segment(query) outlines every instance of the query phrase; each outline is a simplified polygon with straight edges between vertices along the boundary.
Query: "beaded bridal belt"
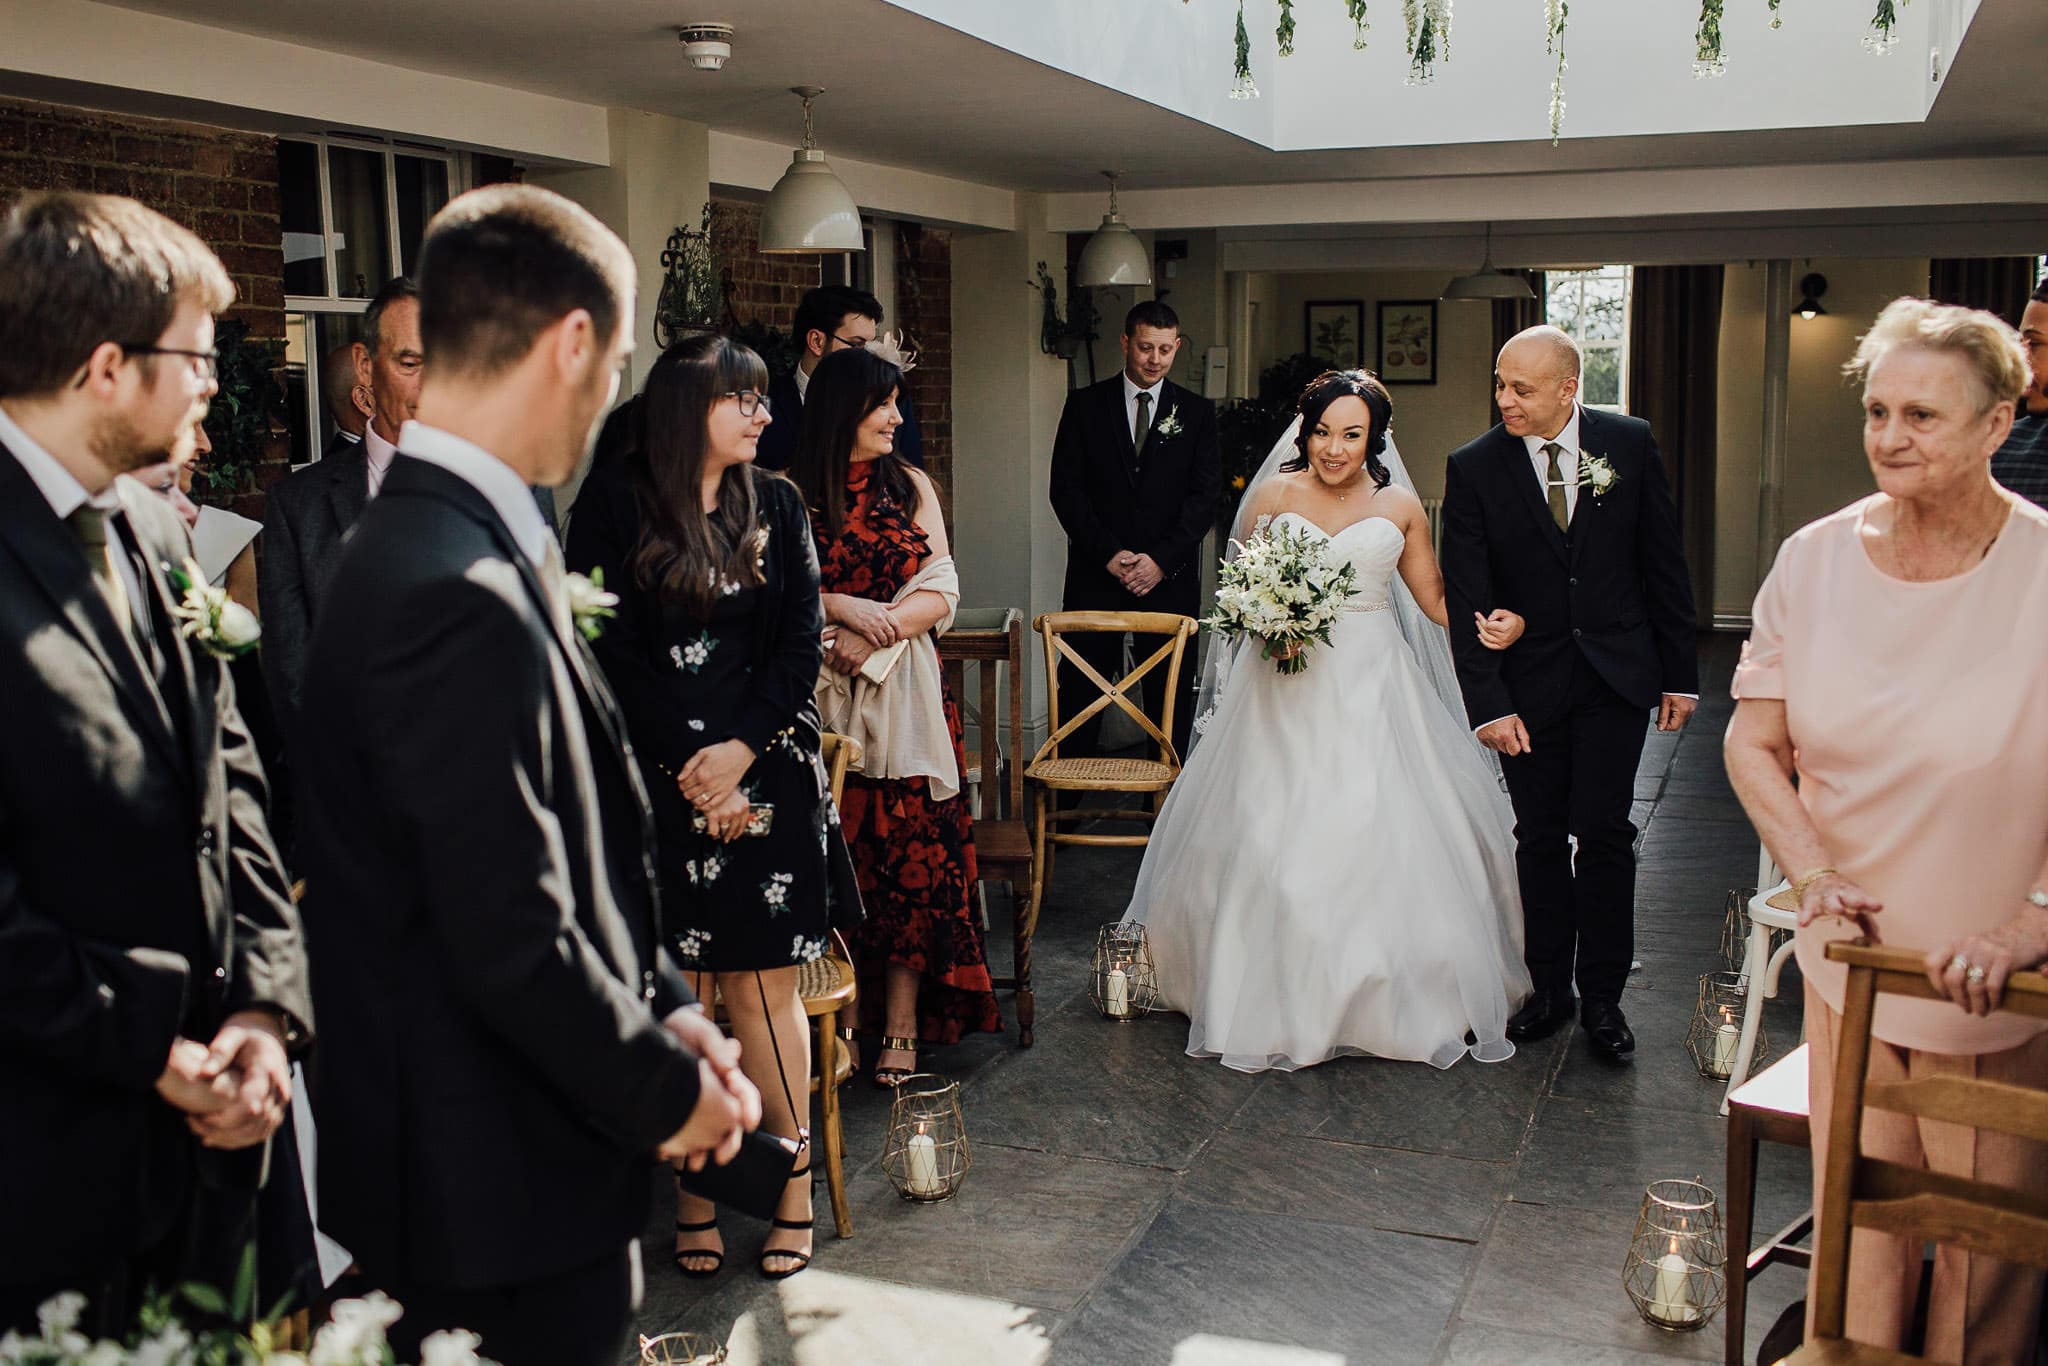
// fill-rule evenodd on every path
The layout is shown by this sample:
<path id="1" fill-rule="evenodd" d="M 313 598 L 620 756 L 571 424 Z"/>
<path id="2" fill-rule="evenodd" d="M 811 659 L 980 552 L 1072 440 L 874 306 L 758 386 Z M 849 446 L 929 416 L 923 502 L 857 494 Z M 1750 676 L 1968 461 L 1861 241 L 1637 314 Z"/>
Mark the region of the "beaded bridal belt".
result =
<path id="1" fill-rule="evenodd" d="M 1361 604 L 1354 603 L 1345 605 L 1344 611 L 1352 613 L 1364 613 L 1390 610 L 1393 605 L 1390 599 L 1377 602 Z"/>

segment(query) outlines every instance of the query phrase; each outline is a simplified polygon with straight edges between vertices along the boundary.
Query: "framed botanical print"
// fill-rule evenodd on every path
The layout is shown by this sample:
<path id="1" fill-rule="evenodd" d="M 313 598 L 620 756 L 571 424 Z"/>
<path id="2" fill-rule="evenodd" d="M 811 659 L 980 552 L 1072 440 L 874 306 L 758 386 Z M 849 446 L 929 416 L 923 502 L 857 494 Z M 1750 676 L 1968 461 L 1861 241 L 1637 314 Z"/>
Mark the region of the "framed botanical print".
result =
<path id="1" fill-rule="evenodd" d="M 1305 352 L 1335 369 L 1352 369 L 1361 365 L 1364 352 L 1363 326 L 1364 306 L 1361 300 L 1343 301 L 1308 301 L 1305 305 Z"/>
<path id="2" fill-rule="evenodd" d="M 1434 384 L 1436 380 L 1437 356 L 1437 304 L 1435 300 L 1403 301 L 1380 301 L 1377 307 L 1378 354 L 1376 370 L 1386 384 Z"/>

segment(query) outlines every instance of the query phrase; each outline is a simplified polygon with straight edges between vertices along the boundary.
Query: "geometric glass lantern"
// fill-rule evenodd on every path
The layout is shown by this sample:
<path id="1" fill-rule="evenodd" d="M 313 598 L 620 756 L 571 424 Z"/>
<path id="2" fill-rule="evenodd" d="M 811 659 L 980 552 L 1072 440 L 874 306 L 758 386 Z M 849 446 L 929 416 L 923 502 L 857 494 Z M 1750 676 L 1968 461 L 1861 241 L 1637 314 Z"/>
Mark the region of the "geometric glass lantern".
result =
<path id="1" fill-rule="evenodd" d="M 707 1335 L 677 1332 L 650 1338 L 643 1335 L 639 1340 L 641 1366 L 721 1366 L 728 1361 L 727 1349 L 721 1342 Z"/>
<path id="2" fill-rule="evenodd" d="M 903 1199 L 926 1204 L 946 1200 L 956 1193 L 971 1166 L 971 1155 L 960 1100 L 959 1084 L 940 1076 L 920 1073 L 906 1078 L 894 1090 L 882 1164 L 886 1176 Z"/>
<path id="3" fill-rule="evenodd" d="M 1695 1008 L 1686 1039 L 1687 1050 L 1701 1076 L 1725 1081 L 1732 1073 L 1737 1060 L 1743 1016 L 1750 985 L 1741 972 L 1718 972 L 1700 976 Z M 1752 1073 L 1760 1070 L 1769 1054 L 1769 1041 L 1760 1016 L 1751 1062 Z"/>
<path id="4" fill-rule="evenodd" d="M 1125 921 L 1106 924 L 1099 929 L 1089 979 L 1089 997 L 1104 1018 L 1126 1023 L 1155 1009 L 1158 1001 L 1155 971 L 1143 923 Z"/>
<path id="5" fill-rule="evenodd" d="M 1757 889 L 1745 887 L 1729 889 L 1725 906 L 1720 947 L 1721 956 L 1731 970 L 1740 971 L 1747 963 L 1749 929 L 1747 907 Z"/>
<path id="6" fill-rule="evenodd" d="M 1664 1180 L 1651 1183 L 1645 1193 L 1623 1270 L 1624 1289 L 1642 1318 L 1651 1325 L 1671 1332 L 1700 1330 L 1726 1302 L 1725 1236 L 1714 1192 L 1698 1181 Z"/>

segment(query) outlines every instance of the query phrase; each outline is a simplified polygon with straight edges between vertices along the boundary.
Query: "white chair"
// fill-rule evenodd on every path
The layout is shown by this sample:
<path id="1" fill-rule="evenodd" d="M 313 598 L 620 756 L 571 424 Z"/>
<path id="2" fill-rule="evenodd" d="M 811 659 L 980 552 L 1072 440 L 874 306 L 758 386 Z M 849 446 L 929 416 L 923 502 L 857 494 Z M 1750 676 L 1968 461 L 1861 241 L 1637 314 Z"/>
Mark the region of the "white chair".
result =
<path id="1" fill-rule="evenodd" d="M 1729 1113 L 1728 1097 L 1746 1081 L 1751 1066 L 1765 1000 L 1776 998 L 1784 962 L 1795 947 L 1789 937 L 1773 951 L 1771 943 L 1773 930 L 1793 930 L 1797 922 L 1797 904 L 1792 900 L 1788 881 L 1783 877 L 1767 851 L 1760 849 L 1757 879 L 1758 893 L 1750 899 L 1746 908 L 1749 927 L 1741 975 L 1746 988 L 1737 1052 L 1719 1112 L 1724 1116 Z M 1753 988 L 1761 981 L 1762 991 Z"/>

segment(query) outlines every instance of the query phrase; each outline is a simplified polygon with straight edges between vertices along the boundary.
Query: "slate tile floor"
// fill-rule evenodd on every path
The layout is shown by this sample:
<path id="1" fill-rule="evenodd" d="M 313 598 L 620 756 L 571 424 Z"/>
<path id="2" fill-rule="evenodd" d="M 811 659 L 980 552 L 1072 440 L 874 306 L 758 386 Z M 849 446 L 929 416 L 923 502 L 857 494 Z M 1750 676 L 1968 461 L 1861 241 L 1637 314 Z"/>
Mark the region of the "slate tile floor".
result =
<path id="1" fill-rule="evenodd" d="M 962 1081 L 976 1165 L 958 1199 L 927 1208 L 898 1201 L 877 1166 L 888 1102 L 859 1078 L 844 1091 L 855 1238 L 833 1239 L 821 1184 L 818 1258 L 811 1270 L 776 1286 L 753 1274 L 763 1226 L 727 1216 L 728 1268 L 716 1282 L 683 1282 L 669 1267 L 671 1200 L 657 1182 L 645 1236 L 649 1286 L 640 1331 L 708 1330 L 729 1344 L 733 1366 L 929 1363 L 939 1366 L 1363 1366 L 1367 1363 L 1634 1363 L 1665 1359 L 1720 1360 L 1723 1323 L 1683 1336 L 1644 1326 L 1621 1293 L 1619 1274 L 1641 1188 L 1654 1177 L 1699 1175 L 1721 1188 L 1725 1133 L 1716 1086 L 1698 1077 L 1681 1047 L 1698 974 L 1715 968 L 1726 891 L 1754 880 L 1756 843 L 1722 775 L 1720 749 L 1735 642 L 1706 638 L 1705 705 L 1681 737 L 1650 736 L 1636 790 L 1641 842 L 1637 957 L 1625 1003 L 1640 1040 L 1633 1067 L 1601 1065 L 1577 1035 L 1544 1041 L 1498 1067 L 1465 1062 L 1442 1074 L 1422 1065 L 1348 1059 L 1293 1074 L 1243 1075 L 1184 1056 L 1185 1022 L 1174 1016 L 1112 1026 L 1090 1010 L 1082 978 L 1095 927 L 1121 915 L 1139 854 L 1129 850 L 1063 853 L 1041 927 L 1038 1044 L 1028 1052 L 993 1037 L 929 1053 L 925 1063 Z M 1806 1154 L 1765 1146 L 1757 1225 L 1777 1228 L 1806 1205 Z M 1748 1349 L 1802 1288 L 1799 1273 L 1774 1269 L 1753 1284 Z M 1798 1038 L 1796 971 L 1767 1022 L 1779 1041 Z"/>

